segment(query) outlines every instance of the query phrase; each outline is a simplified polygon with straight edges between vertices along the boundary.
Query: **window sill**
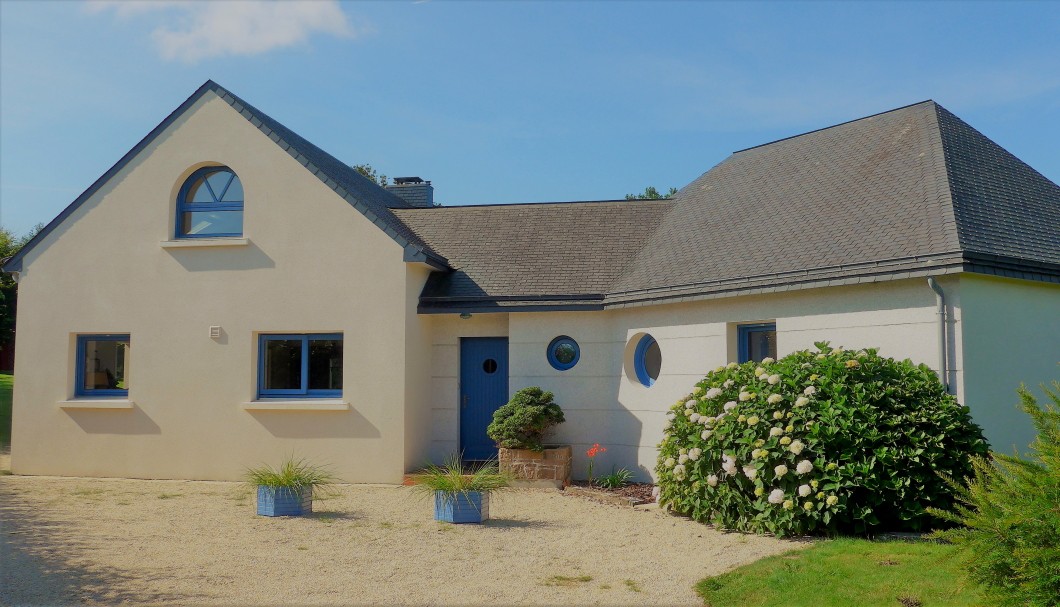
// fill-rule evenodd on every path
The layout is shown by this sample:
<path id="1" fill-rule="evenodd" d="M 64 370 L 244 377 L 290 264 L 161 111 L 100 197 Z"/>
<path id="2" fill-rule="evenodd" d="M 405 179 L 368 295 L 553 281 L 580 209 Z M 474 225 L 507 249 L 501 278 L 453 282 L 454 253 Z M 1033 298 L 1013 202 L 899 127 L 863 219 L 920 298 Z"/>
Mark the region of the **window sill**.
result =
<path id="1" fill-rule="evenodd" d="M 131 409 L 135 408 L 135 402 L 125 399 L 97 399 L 83 398 L 78 399 L 59 401 L 59 407 L 65 409 Z"/>
<path id="2" fill-rule="evenodd" d="M 162 241 L 159 246 L 166 249 L 187 248 L 229 247 L 235 247 L 248 246 L 250 242 L 248 238 L 190 238 L 188 239 L 181 239 Z"/>
<path id="3" fill-rule="evenodd" d="M 302 400 L 278 400 L 254 401 L 242 403 L 242 409 L 249 411 L 346 411 L 350 409 L 350 403 L 339 399 L 306 399 Z"/>

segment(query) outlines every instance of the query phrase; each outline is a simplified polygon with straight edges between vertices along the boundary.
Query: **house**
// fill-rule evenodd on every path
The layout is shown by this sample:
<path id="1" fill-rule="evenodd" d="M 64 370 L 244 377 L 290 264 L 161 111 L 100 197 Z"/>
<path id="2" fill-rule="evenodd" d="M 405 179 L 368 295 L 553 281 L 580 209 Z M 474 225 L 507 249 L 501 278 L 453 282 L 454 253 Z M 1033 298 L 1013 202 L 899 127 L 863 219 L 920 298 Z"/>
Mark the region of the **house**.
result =
<path id="1" fill-rule="evenodd" d="M 584 472 L 584 447 L 599 442 L 609 448 L 597 467 L 624 466 L 650 476 L 667 408 L 710 369 L 729 362 L 781 355 L 823 341 L 848 347 L 879 347 L 883 354 L 930 364 L 978 421 L 997 450 L 1024 449 L 1033 436 L 1029 421 L 1015 409 L 1015 388 L 1057 378 L 1060 353 L 1060 188 L 931 100 L 733 153 L 669 199 L 436 207 L 431 182 L 407 177 L 385 190 L 211 80 L 195 92 L 4 266 L 20 280 L 19 332 L 16 352 L 12 466 L 15 473 L 156 478 L 237 479 L 246 467 L 294 453 L 331 464 L 340 478 L 356 482 L 397 482 L 405 472 L 458 451 L 471 460 L 494 453 L 484 431 L 492 412 L 518 388 L 536 384 L 554 392 L 567 417 L 554 438 L 576 446 L 575 470 Z"/>

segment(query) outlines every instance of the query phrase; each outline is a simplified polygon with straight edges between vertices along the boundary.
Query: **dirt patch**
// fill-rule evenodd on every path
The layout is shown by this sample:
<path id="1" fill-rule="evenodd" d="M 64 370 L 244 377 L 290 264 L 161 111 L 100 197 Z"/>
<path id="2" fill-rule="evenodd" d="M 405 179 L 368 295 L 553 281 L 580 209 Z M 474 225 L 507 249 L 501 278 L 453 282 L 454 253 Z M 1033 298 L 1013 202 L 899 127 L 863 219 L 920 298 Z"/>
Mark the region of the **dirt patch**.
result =
<path id="1" fill-rule="evenodd" d="M 450 525 L 433 522 L 432 505 L 399 486 L 340 485 L 336 497 L 314 503 L 315 515 L 299 518 L 267 518 L 254 515 L 254 496 L 238 483 L 0 476 L 0 604 L 160 603 L 165 604 L 423 604 L 442 605 L 501 604 L 700 605 L 692 586 L 699 580 L 762 557 L 790 550 L 798 544 L 770 538 L 723 533 L 653 508 L 623 509 L 565 497 L 556 490 L 515 490 L 491 499 L 491 521 L 485 525 Z"/>

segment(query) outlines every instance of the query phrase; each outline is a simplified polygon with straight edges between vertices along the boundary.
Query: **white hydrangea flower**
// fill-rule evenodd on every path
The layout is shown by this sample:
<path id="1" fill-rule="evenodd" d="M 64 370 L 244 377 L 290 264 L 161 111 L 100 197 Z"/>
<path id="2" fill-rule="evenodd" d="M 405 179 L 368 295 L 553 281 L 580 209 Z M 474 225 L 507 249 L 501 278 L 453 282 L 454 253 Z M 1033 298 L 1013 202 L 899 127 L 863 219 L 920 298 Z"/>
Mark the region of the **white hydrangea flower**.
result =
<path id="1" fill-rule="evenodd" d="M 770 492 L 768 499 L 769 503 L 776 504 L 781 504 L 784 500 L 784 494 L 783 490 L 779 489 L 775 489 Z"/>
<path id="2" fill-rule="evenodd" d="M 804 505 L 804 509 L 808 511 L 812 510 L 814 506 L 812 502 L 811 501 L 807 501 Z"/>
<path id="3" fill-rule="evenodd" d="M 794 426 L 790 424 L 785 427 L 785 431 L 791 433 L 789 432 L 793 432 L 794 428 Z M 790 413 L 789 416 L 790 418 Z"/>
<path id="4" fill-rule="evenodd" d="M 666 414 L 667 419 L 672 420 L 674 419 L 676 414 L 672 411 L 671 411 Z"/>
<path id="5" fill-rule="evenodd" d="M 791 443 L 792 441 L 791 437 L 786 436 L 782 438 L 781 437 L 780 444 L 783 445 L 787 445 Z"/>
<path id="6" fill-rule="evenodd" d="M 723 382 L 723 387 L 727 389 L 733 386 L 735 382 L 731 379 L 728 379 Z"/>
<path id="7" fill-rule="evenodd" d="M 706 393 L 706 398 L 711 399 L 715 398 L 723 393 L 720 388 L 714 387 L 709 389 Z"/>
<path id="8" fill-rule="evenodd" d="M 689 418 L 691 422 L 695 423 L 699 423 L 698 422 L 701 417 L 701 415 L 697 412 L 693 412 Z"/>
<path id="9" fill-rule="evenodd" d="M 793 508 L 794 504 L 793 500 L 785 500 L 783 504 L 783 508 L 787 510 L 791 510 Z"/>
<path id="10" fill-rule="evenodd" d="M 767 380 L 770 385 L 774 385 L 778 384 L 781 380 L 781 379 L 780 375 L 776 374 L 769 376 Z"/>
<path id="11" fill-rule="evenodd" d="M 813 464 L 808 460 L 801 460 L 797 465 L 796 471 L 800 475 L 807 474 L 813 470 Z"/>
<path id="12" fill-rule="evenodd" d="M 743 391 L 739 393 L 739 397 L 738 397 L 740 402 L 745 402 L 751 399 L 752 397 L 750 393 L 745 391 Z"/>
<path id="13" fill-rule="evenodd" d="M 723 408 L 725 412 L 729 412 L 730 411 L 738 406 L 736 402 L 734 401 L 727 401 L 723 406 Z"/>
<path id="14" fill-rule="evenodd" d="M 800 407 L 806 405 L 810 402 L 808 397 L 803 396 L 799 396 L 795 402 L 795 405 Z"/>
<path id="15" fill-rule="evenodd" d="M 669 430 L 672 426 L 672 421 L 668 420 L 664 423 L 664 430 Z"/>
<path id="16" fill-rule="evenodd" d="M 734 362 L 730 362 L 725 366 L 729 369 L 733 369 L 737 367 L 739 365 L 738 364 Z"/>
<path id="17" fill-rule="evenodd" d="M 718 483 L 718 478 L 717 476 L 712 474 L 707 477 L 707 484 L 711 487 L 716 487 Z"/>
<path id="18" fill-rule="evenodd" d="M 686 474 L 686 470 L 685 465 L 679 464 L 674 467 L 673 473 L 675 480 L 684 480 Z"/>
<path id="19" fill-rule="evenodd" d="M 829 506 L 833 506 L 838 503 L 839 499 L 837 496 L 832 495 L 827 498 L 826 503 Z"/>
<path id="20" fill-rule="evenodd" d="M 776 420 L 780 420 L 784 418 L 784 413 L 781 411 L 775 411 L 773 414 L 773 419 Z"/>
<path id="21" fill-rule="evenodd" d="M 675 459 L 671 457 L 668 457 L 664 462 L 664 467 L 668 468 L 672 468 L 676 463 Z"/>
<path id="22" fill-rule="evenodd" d="M 746 422 L 748 426 L 755 426 L 760 421 L 758 417 L 753 415 L 746 419 Z"/>
<path id="23" fill-rule="evenodd" d="M 805 447 L 804 443 L 798 440 L 794 440 L 788 447 L 790 452 L 798 456 L 802 452 Z"/>
<path id="24" fill-rule="evenodd" d="M 806 484 L 799 486 L 798 491 L 800 497 L 805 497 L 811 494 L 812 490 L 810 486 Z"/>
<path id="25" fill-rule="evenodd" d="M 777 478 L 781 478 L 788 473 L 788 468 L 782 464 L 775 467 L 774 471 Z"/>
<path id="26" fill-rule="evenodd" d="M 779 403 L 783 401 L 783 396 L 776 394 L 771 394 L 767 399 L 767 403 L 771 404 L 775 404 Z"/>
<path id="27" fill-rule="evenodd" d="M 811 386 L 806 387 L 803 392 L 805 396 L 810 396 L 814 395 L 817 391 L 815 387 L 811 385 Z"/>
<path id="28" fill-rule="evenodd" d="M 681 454 L 678 459 L 679 464 L 683 464 L 687 462 L 689 460 L 689 456 L 686 454 Z"/>
<path id="29" fill-rule="evenodd" d="M 748 479 L 753 480 L 757 477 L 757 471 L 752 465 L 747 465 L 742 467 L 742 472 Z"/>
<path id="30" fill-rule="evenodd" d="M 774 361 L 776 360 L 771 357 L 767 357 L 762 360 L 763 365 L 764 364 L 770 364 L 776 362 Z"/>
<path id="31" fill-rule="evenodd" d="M 697 401 L 695 400 L 688 400 L 685 404 L 685 408 L 687 409 L 691 409 L 695 407 L 697 405 Z"/>
<path id="32" fill-rule="evenodd" d="M 732 456 L 728 454 L 724 454 L 723 453 L 722 458 L 723 463 L 735 463 L 735 458 Z"/>
<path id="33" fill-rule="evenodd" d="M 695 396 L 703 392 L 703 388 L 699 386 L 697 386 L 693 388 L 692 392 Z"/>
<path id="34" fill-rule="evenodd" d="M 826 356 L 824 353 L 816 355 L 816 359 L 819 360 L 823 360 Z"/>
<path id="35" fill-rule="evenodd" d="M 687 409 L 683 412 L 686 417 L 689 417 L 695 412 L 691 409 Z"/>
<path id="36" fill-rule="evenodd" d="M 704 430 L 701 434 L 701 440 L 705 440 L 709 439 L 712 434 L 712 431 L 708 430 Z"/>
<path id="37" fill-rule="evenodd" d="M 697 461 L 702 454 L 702 449 L 698 448 L 692 448 L 688 454 L 688 458 L 693 461 Z"/>
<path id="38" fill-rule="evenodd" d="M 745 422 L 746 420 L 747 419 L 745 415 L 739 415 L 737 419 L 738 422 Z"/>
<path id="39" fill-rule="evenodd" d="M 782 428 L 778 427 L 774 427 L 770 429 L 770 434 L 769 432 L 770 437 L 774 437 L 782 435 L 784 432 Z"/>
<path id="40" fill-rule="evenodd" d="M 737 466 L 733 463 L 729 463 L 723 464 L 722 468 L 727 474 L 731 475 L 735 475 L 737 471 Z"/>
<path id="41" fill-rule="evenodd" d="M 761 375 L 765 373 L 765 371 L 763 367 L 759 366 L 754 371 L 755 376 L 757 376 Z"/>

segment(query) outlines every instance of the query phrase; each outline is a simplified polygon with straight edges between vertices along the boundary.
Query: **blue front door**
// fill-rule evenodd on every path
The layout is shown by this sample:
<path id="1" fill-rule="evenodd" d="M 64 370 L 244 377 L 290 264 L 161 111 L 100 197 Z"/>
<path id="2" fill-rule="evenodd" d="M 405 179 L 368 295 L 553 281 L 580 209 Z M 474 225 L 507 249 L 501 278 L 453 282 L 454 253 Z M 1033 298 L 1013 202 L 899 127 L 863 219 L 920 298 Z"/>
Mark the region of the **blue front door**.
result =
<path id="1" fill-rule="evenodd" d="M 496 445 L 486 434 L 486 428 L 491 423 L 494 412 L 508 401 L 508 339 L 504 337 L 461 338 L 460 369 L 460 448 L 463 460 L 485 460 L 497 457 Z"/>

